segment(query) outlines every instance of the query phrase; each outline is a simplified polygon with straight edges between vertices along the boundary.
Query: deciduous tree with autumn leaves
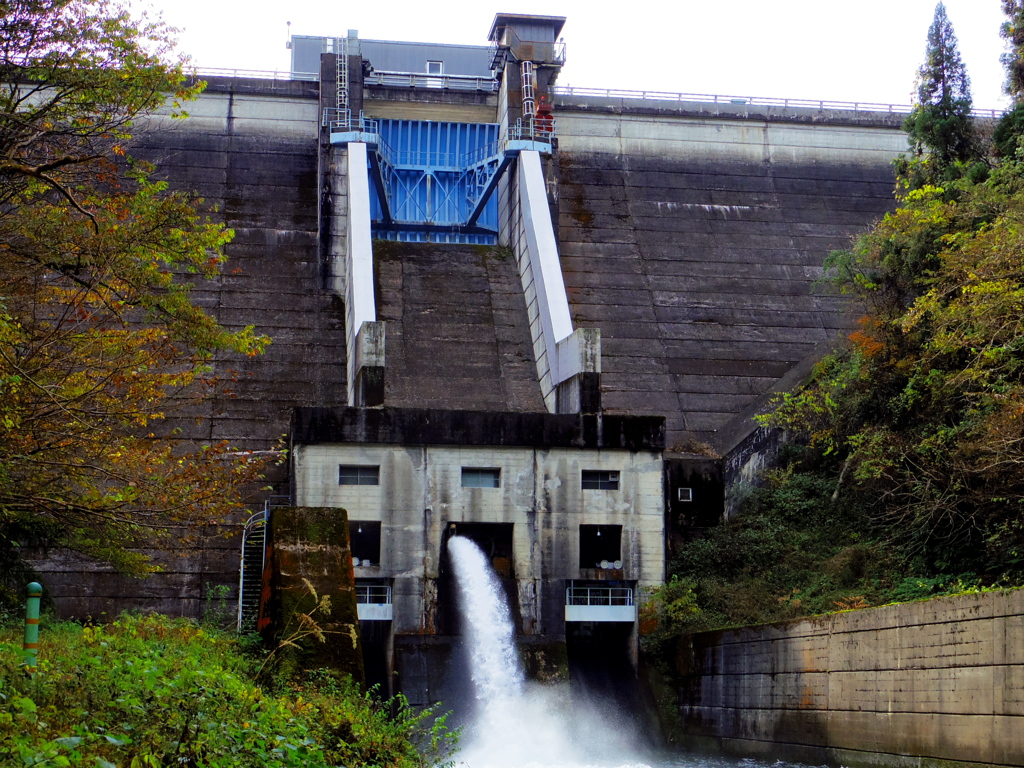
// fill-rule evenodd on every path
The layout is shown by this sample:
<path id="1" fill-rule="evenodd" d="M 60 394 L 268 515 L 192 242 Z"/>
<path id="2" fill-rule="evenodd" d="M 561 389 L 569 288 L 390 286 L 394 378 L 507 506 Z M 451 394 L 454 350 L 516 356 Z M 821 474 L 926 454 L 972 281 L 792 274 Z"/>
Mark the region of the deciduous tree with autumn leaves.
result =
<path id="1" fill-rule="evenodd" d="M 821 363 L 807 388 L 783 396 L 765 422 L 810 436 L 811 445 L 839 463 L 835 493 L 857 490 L 886 540 L 917 556 L 916 567 L 932 573 L 966 571 L 1024 581 L 1024 155 L 1008 150 L 982 174 L 962 172 L 967 156 L 954 149 L 973 135 L 968 126 L 961 142 L 945 134 L 922 143 L 912 120 L 907 127 L 925 156 L 904 162 L 897 208 L 846 252 L 834 253 L 828 262 L 840 286 L 864 315 L 848 346 Z M 1013 46 L 1005 57 L 1010 93 L 1020 98 L 1019 2 L 1003 3 L 1008 20 L 1003 32 Z M 940 4 L 930 36 L 930 51 L 948 21 Z M 962 67 L 949 69 L 957 83 L 967 82 Z M 929 89 L 936 94 L 949 89 L 939 82 Z M 923 174 L 915 163 L 929 165 Z M 1005 140 L 1018 141 L 1009 131 Z"/>
<path id="2" fill-rule="evenodd" d="M 905 123 L 912 152 L 897 161 L 897 207 L 871 230 L 826 260 L 827 272 L 861 318 L 853 330 L 816 368 L 806 385 L 777 397 L 761 424 L 785 431 L 777 465 L 762 473 L 758 487 L 737 490 L 741 513 L 676 548 L 668 569 L 672 580 L 650 606 L 663 628 L 647 639 L 653 649 L 679 632 L 765 622 L 990 587 L 1024 585 L 1024 143 L 1024 91 L 1024 2 L 1003 0 L 1008 90 L 1016 105 L 999 124 L 993 148 L 981 143 L 971 121 L 968 82 L 944 5 L 938 4 L 918 80 L 918 103 Z M 685 623 L 673 622 L 672 611 L 685 613 Z"/>
<path id="3" fill-rule="evenodd" d="M 0 280 L 0 561 L 14 563 L 18 550 L 27 544 L 67 547 L 140 575 L 154 566 L 138 548 L 165 533 L 221 521 L 243 505 L 240 489 L 259 477 L 260 463 L 224 444 L 184 445 L 155 428 L 168 408 L 202 395 L 210 383 L 210 358 L 219 353 L 259 354 L 268 341 L 250 328 L 226 329 L 190 300 L 191 281 L 215 277 L 224 265 L 223 247 L 233 234 L 200 212 L 201 202 L 149 179 L 149 168 L 127 152 L 133 123 L 157 108 L 181 115 L 181 106 L 200 89 L 185 79 L 182 60 L 172 56 L 173 31 L 157 19 L 134 18 L 110 0 L 13 0 L 0 3 Z"/>

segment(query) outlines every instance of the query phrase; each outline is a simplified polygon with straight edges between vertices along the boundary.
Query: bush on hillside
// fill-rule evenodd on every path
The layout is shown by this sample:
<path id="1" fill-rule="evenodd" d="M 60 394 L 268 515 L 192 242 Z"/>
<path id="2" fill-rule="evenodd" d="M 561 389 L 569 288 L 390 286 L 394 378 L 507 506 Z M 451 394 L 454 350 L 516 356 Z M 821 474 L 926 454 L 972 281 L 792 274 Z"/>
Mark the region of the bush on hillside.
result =
<path id="1" fill-rule="evenodd" d="M 752 489 L 742 503 L 743 513 L 681 546 L 669 564 L 670 582 L 654 592 L 644 614 L 647 631 L 644 647 L 655 653 L 670 639 L 691 632 L 794 619 L 799 617 L 976 590 L 993 586 L 1014 586 L 1019 583 L 1011 574 L 973 569 L 942 570 L 912 538 L 892 532 L 887 515 L 876 507 L 871 493 L 841 479 L 844 465 L 814 449 L 788 446 L 781 466 L 765 473 L 763 487 Z"/>

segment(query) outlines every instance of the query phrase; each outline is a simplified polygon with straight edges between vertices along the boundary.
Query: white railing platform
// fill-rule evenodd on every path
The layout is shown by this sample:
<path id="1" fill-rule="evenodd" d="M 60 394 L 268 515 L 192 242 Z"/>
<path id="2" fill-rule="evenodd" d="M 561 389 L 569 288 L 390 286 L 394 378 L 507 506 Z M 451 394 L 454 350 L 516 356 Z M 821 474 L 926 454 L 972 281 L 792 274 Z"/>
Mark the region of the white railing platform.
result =
<path id="1" fill-rule="evenodd" d="M 319 73 L 303 73 L 287 71 L 220 68 L 200 67 L 190 70 L 186 69 L 185 74 L 190 76 L 205 77 L 220 77 L 257 79 L 287 81 L 295 80 L 302 81 L 319 81 Z"/>
<path id="2" fill-rule="evenodd" d="M 636 620 L 637 614 L 634 598 L 633 588 L 627 587 L 569 587 L 566 591 L 565 620 L 569 622 L 632 622 Z"/>
<path id="3" fill-rule="evenodd" d="M 356 598 L 358 619 L 365 621 L 390 621 L 393 617 L 393 610 L 391 586 L 378 584 L 368 585 L 356 583 Z"/>
<path id="4" fill-rule="evenodd" d="M 498 81 L 493 78 L 455 75 L 431 75 L 424 73 L 398 72 L 392 71 L 375 71 L 364 77 L 364 86 L 373 86 L 412 87 L 420 88 L 493 92 L 498 91 Z"/>

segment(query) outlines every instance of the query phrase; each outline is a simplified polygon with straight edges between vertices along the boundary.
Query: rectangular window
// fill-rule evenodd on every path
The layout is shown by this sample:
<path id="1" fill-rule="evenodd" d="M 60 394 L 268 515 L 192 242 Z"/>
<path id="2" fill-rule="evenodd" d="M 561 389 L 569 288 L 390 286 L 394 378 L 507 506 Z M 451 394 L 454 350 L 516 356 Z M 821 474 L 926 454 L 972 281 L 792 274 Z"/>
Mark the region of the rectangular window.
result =
<path id="1" fill-rule="evenodd" d="M 619 490 L 619 471 L 612 471 L 583 470 L 582 475 L 582 489 Z"/>
<path id="2" fill-rule="evenodd" d="M 498 488 L 500 485 L 500 469 L 496 468 L 472 468 L 462 467 L 462 487 L 471 488 Z"/>
<path id="3" fill-rule="evenodd" d="M 426 73 L 430 75 L 443 75 L 443 61 L 427 61 L 426 66 Z"/>
<path id="4" fill-rule="evenodd" d="M 339 485 L 379 485 L 379 466 L 351 465 L 339 465 Z"/>

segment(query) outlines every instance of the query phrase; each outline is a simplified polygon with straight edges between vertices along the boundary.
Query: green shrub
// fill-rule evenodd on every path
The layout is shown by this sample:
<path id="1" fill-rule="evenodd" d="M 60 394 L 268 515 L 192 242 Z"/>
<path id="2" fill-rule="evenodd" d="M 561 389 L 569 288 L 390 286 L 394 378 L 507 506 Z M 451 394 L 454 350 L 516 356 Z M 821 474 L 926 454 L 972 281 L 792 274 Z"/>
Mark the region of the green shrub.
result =
<path id="1" fill-rule="evenodd" d="M 674 578 L 691 585 L 700 614 L 689 631 L 778 621 L 855 606 L 887 602 L 888 587 L 901 566 L 895 554 L 877 537 L 877 531 L 858 494 L 847 488 L 836 494 L 841 468 L 797 448 L 789 448 L 782 468 L 765 473 L 765 486 L 754 489 L 744 498 L 742 512 L 730 521 L 705 532 L 703 537 L 681 546 L 669 566 Z"/>
<path id="2" fill-rule="evenodd" d="M 244 767 L 388 766 L 395 768 L 425 768 L 444 756 L 452 744 L 442 717 L 434 721 L 432 712 L 414 714 L 403 700 L 398 702 L 393 715 L 388 705 L 360 693 L 346 681 L 321 678 L 273 694 L 251 682 L 257 663 L 240 652 L 232 636 L 188 622 L 152 615 L 122 617 L 109 626 L 83 627 L 67 623 L 42 628 L 38 675 L 31 679 L 23 673 L 21 647 L 9 633 L 0 644 L 0 765 L 108 768 L 158 768 L 165 766 Z"/>
<path id="3" fill-rule="evenodd" d="M 866 493 L 853 484 L 839 481 L 844 469 L 835 460 L 812 449 L 789 446 L 783 456 L 782 467 L 764 473 L 764 486 L 752 489 L 742 498 L 741 512 L 731 520 L 704 532 L 701 538 L 682 544 L 669 564 L 670 582 L 657 591 L 648 612 L 657 619 L 646 647 L 650 650 L 663 646 L 669 636 L 697 631 L 786 620 L 805 616 L 972 591 L 992 586 L 1014 587 L 1022 580 L 1012 570 L 971 573 L 972 560 L 935 557 L 922 543 L 891 525 Z M 669 608 L 679 589 L 684 589 L 685 620 L 675 620 Z"/>

